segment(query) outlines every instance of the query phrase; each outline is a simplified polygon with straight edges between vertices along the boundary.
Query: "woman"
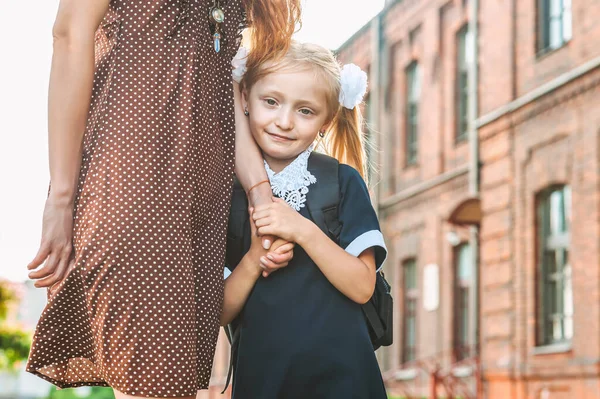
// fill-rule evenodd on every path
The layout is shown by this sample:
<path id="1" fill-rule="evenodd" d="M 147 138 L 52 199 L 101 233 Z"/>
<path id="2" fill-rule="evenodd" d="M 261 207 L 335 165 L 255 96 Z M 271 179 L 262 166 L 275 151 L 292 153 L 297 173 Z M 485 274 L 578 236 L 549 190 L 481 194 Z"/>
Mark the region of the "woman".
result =
<path id="1" fill-rule="evenodd" d="M 248 64 L 285 52 L 299 17 L 299 0 L 61 0 L 54 28 L 54 47 L 49 94 L 49 145 L 51 186 L 45 207 L 40 250 L 28 268 L 43 267 L 29 274 L 38 287 L 49 287 L 49 302 L 37 325 L 27 370 L 63 388 L 87 385 L 112 386 L 117 399 L 137 397 L 195 397 L 196 391 L 208 387 L 223 297 L 223 270 L 226 227 L 234 168 L 255 206 L 271 201 L 271 192 L 259 151 L 246 127 L 234 130 L 234 121 L 245 118 L 231 80 L 231 61 L 238 48 L 241 28 L 247 24 L 254 29 L 252 40 L 256 49 Z M 267 273 L 286 264 L 292 254 L 274 254 L 274 261 L 263 262 Z"/>

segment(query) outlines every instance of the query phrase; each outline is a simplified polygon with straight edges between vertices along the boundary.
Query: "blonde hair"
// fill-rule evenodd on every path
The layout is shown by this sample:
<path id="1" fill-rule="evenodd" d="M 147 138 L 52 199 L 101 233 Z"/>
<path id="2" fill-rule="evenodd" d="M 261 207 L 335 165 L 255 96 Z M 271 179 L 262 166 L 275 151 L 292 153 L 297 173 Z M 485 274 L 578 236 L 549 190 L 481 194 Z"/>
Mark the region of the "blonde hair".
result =
<path id="1" fill-rule="evenodd" d="M 338 62 L 330 50 L 318 45 L 292 41 L 288 51 L 279 59 L 275 61 L 256 64 L 251 66 L 248 62 L 248 67 L 241 83 L 246 90 L 250 91 L 253 85 L 262 78 L 277 71 L 295 69 L 302 67 L 312 68 L 323 81 L 327 89 L 327 105 L 329 128 L 325 133 L 325 137 L 318 143 L 319 148 L 342 163 L 348 164 L 358 170 L 363 179 L 367 179 L 365 156 L 364 141 L 362 129 L 362 116 L 359 105 L 350 110 L 340 105 L 339 96 L 341 88 L 340 79 L 341 68 Z"/>

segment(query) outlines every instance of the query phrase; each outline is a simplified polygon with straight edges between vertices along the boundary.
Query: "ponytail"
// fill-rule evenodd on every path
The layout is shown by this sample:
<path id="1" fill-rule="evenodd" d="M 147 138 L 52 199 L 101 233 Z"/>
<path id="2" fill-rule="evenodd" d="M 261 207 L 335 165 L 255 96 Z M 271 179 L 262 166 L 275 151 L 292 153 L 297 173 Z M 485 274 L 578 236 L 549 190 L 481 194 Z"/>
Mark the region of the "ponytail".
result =
<path id="1" fill-rule="evenodd" d="M 365 160 L 366 157 L 363 143 L 362 118 L 359 105 L 350 110 L 342 106 L 332 121 L 332 126 L 329 131 L 326 146 L 328 153 L 342 163 L 347 164 L 355 168 L 366 181 L 368 176 L 366 172 L 367 166 Z"/>
<path id="2" fill-rule="evenodd" d="M 250 29 L 250 43 L 249 47 L 253 50 L 250 53 L 247 64 L 248 69 L 253 69 L 256 65 L 261 65 L 266 61 L 283 56 L 288 50 L 290 46 L 292 36 L 296 29 L 296 25 L 301 26 L 301 0 L 245 0 L 247 25 Z"/>

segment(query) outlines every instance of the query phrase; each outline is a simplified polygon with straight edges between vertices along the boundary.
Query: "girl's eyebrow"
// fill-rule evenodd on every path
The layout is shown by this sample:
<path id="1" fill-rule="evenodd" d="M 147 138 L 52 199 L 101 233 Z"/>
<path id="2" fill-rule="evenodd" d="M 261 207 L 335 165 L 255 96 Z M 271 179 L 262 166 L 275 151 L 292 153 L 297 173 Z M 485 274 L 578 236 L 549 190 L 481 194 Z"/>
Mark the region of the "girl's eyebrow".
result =
<path id="1" fill-rule="evenodd" d="M 272 87 L 266 87 L 261 90 L 261 94 L 264 95 L 267 93 L 282 97 L 284 97 L 284 94 L 277 89 Z"/>
<path id="2" fill-rule="evenodd" d="M 286 97 L 284 93 L 275 88 L 271 87 L 267 87 L 262 90 L 261 91 L 261 96 L 270 95 L 272 95 L 285 98 Z M 319 104 L 313 100 L 303 99 L 296 99 L 294 102 L 297 104 L 306 104 L 314 108 L 319 108 Z"/>

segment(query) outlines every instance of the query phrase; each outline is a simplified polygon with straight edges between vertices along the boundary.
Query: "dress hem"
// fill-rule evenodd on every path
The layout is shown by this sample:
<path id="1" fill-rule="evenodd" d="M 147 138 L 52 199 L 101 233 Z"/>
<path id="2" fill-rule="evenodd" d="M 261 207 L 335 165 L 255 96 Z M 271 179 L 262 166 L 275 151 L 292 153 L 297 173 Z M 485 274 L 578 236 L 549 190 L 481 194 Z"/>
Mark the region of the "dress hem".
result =
<path id="1" fill-rule="evenodd" d="M 93 387 L 105 387 L 117 390 L 121 393 L 128 395 L 136 395 L 132 393 L 130 388 L 120 387 L 116 384 L 112 385 L 108 382 L 106 380 L 94 382 L 90 381 L 72 382 L 64 382 L 51 377 L 39 371 L 40 368 L 27 368 L 26 372 L 36 376 L 50 383 L 59 389 L 72 388 L 76 388 L 88 386 Z M 143 397 L 148 397 L 160 399 L 161 398 L 174 398 L 196 396 L 197 392 L 201 390 L 205 390 L 209 389 L 209 386 L 200 386 L 195 391 L 188 394 L 164 396 L 157 396 L 150 394 L 144 394 Z"/>

